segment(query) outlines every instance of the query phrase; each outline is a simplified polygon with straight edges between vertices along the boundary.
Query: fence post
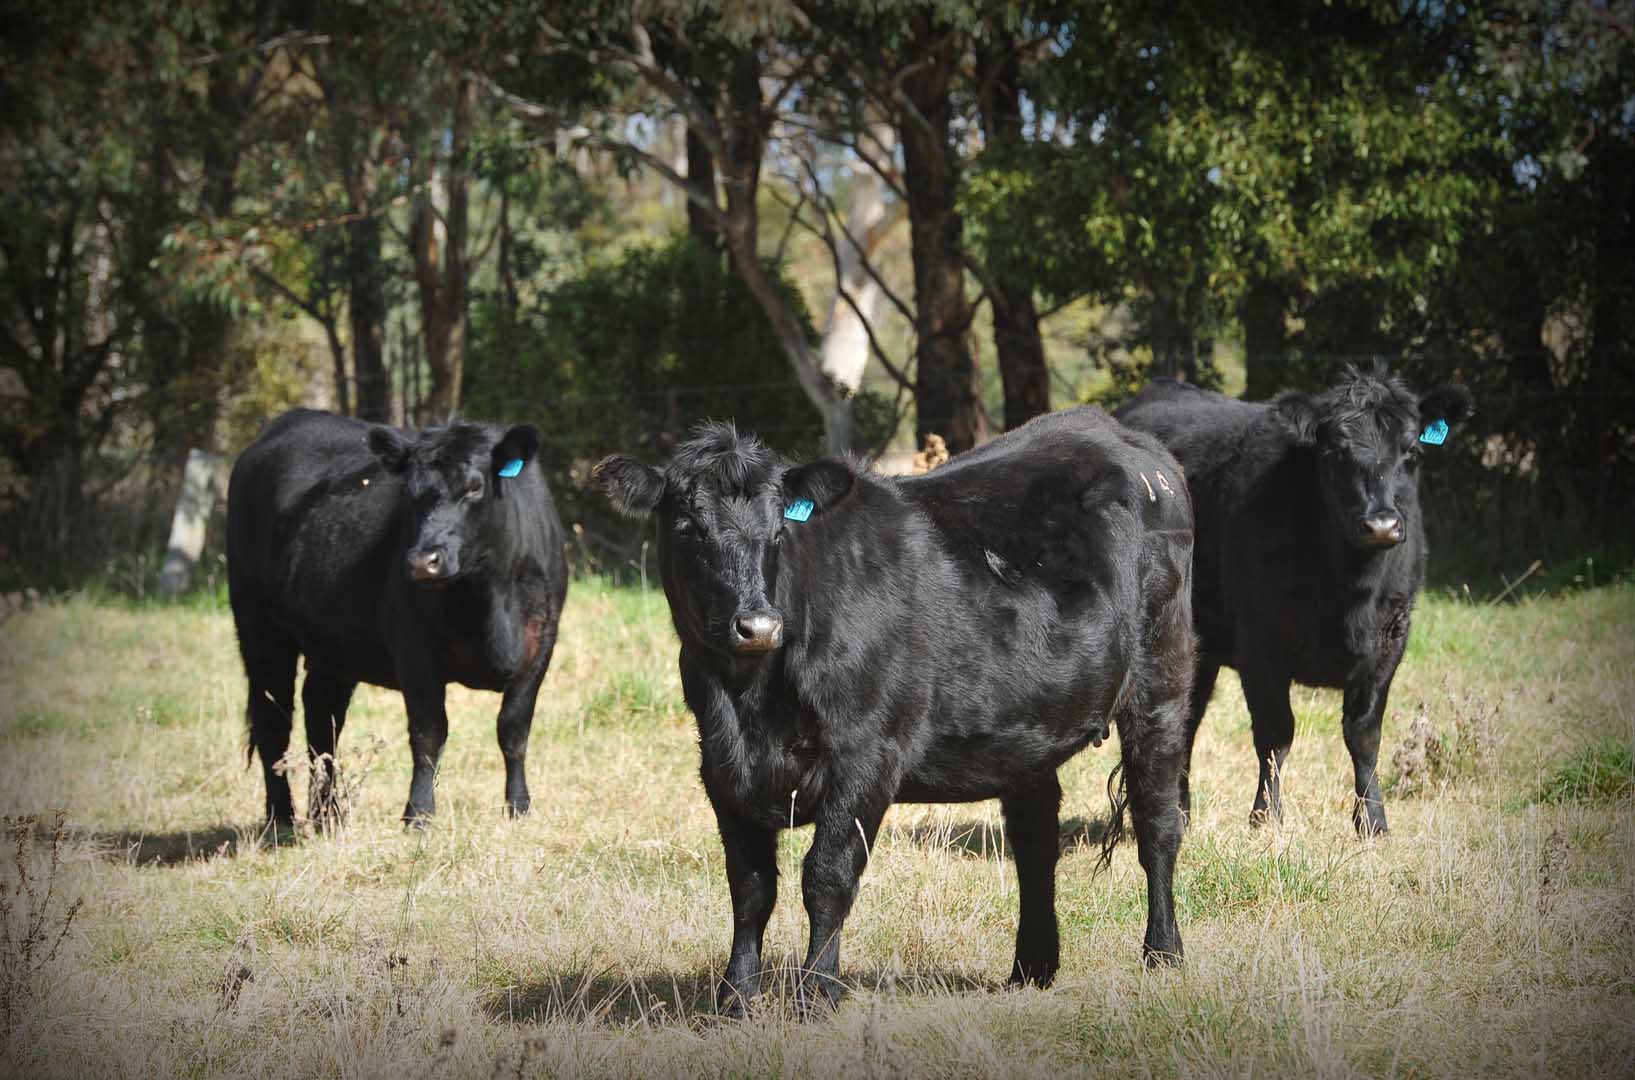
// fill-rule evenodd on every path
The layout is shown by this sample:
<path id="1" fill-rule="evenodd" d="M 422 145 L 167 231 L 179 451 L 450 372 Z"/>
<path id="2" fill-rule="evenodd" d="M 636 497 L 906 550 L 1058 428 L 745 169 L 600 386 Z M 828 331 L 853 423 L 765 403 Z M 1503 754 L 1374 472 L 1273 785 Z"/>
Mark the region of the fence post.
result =
<path id="1" fill-rule="evenodd" d="M 210 514 L 223 485 L 220 478 L 224 459 L 219 455 L 191 448 L 186 462 L 181 490 L 176 504 L 166 553 L 159 579 L 159 595 L 167 599 L 174 598 L 187 588 L 204 546 Z"/>

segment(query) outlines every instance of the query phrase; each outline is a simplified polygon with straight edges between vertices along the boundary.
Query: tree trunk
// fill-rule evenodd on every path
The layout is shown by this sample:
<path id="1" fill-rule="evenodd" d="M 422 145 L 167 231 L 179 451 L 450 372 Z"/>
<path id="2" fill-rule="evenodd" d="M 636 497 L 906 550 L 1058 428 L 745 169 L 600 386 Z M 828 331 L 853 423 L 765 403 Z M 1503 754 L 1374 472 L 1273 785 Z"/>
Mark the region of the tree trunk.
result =
<path id="1" fill-rule="evenodd" d="M 855 169 L 844 235 L 836 237 L 838 262 L 837 285 L 823 332 L 820 369 L 849 396 L 858 393 L 871 353 L 868 323 L 872 318 L 882 293 L 868 269 L 871 258 L 893 224 L 902 217 L 902 204 L 890 200 L 890 185 L 870 167 L 859 164 Z M 883 125 L 876 137 L 883 147 L 891 147 L 891 129 Z"/>
<path id="2" fill-rule="evenodd" d="M 464 79 L 456 89 L 449 132 L 450 150 L 446 168 L 434 167 L 415 199 L 409 239 L 419 297 L 425 353 L 431 383 L 428 403 L 432 416 L 439 420 L 452 414 L 460 404 L 469 273 L 467 250 L 469 211 L 469 130 L 471 109 L 475 101 L 476 83 Z M 440 221 L 433 195 L 438 187 L 445 193 L 446 210 Z M 441 127 L 434 127 L 434 135 L 440 135 Z"/>
<path id="3" fill-rule="evenodd" d="M 831 454 L 850 451 L 853 438 L 851 401 L 823 372 L 799 316 L 761 260 L 758 248 L 758 181 L 769 118 L 762 106 L 759 61 L 747 49 L 734 57 L 723 121 L 727 157 L 720 164 L 726 201 L 722 229 L 732 263 L 772 325 L 773 331 L 801 386 L 823 420 L 826 446 Z"/>
<path id="4" fill-rule="evenodd" d="M 1005 428 L 1011 429 L 1050 410 L 1048 374 L 1031 282 L 1015 279 L 1003 273 L 990 273 L 990 298 L 993 317 L 993 335 L 1003 388 Z M 1022 133 L 1020 63 L 1013 36 L 1001 30 L 977 48 L 977 71 L 985 145 L 991 147 L 1020 144 Z"/>
<path id="5" fill-rule="evenodd" d="M 346 195 L 346 246 L 343 273 L 347 293 L 357 417 L 371 422 L 389 423 L 391 418 L 391 390 L 384 359 L 384 324 L 387 314 L 381 258 L 381 228 L 371 196 L 368 156 L 370 133 L 358 120 L 364 106 L 349 84 L 347 72 L 333 68 L 327 56 L 321 52 L 315 70 L 331 118 L 334 155 Z"/>
<path id="6" fill-rule="evenodd" d="M 911 229 L 917 322 L 917 442 L 923 446 L 927 434 L 940 434 L 954 454 L 973 447 L 986 433 L 978 392 L 977 367 L 966 338 L 971 322 L 971 308 L 965 295 L 962 259 L 962 221 L 954 205 L 959 175 L 950 136 L 951 113 L 950 84 L 960 55 L 951 36 L 928 15 L 916 15 L 916 62 L 902 84 L 908 107 L 899 107 L 897 119 L 898 136 L 903 148 L 904 178 Z"/>
<path id="7" fill-rule="evenodd" d="M 390 388 L 384 360 L 384 323 L 387 311 L 384 293 L 379 222 L 372 216 L 364 216 L 347 223 L 348 245 L 346 264 L 349 316 L 356 388 L 357 417 L 371 422 L 388 423 L 391 418 Z"/>
<path id="8" fill-rule="evenodd" d="M 686 178 L 689 185 L 705 194 L 710 201 L 716 201 L 716 168 L 714 158 L 705 142 L 689 123 L 685 137 L 686 159 Z M 707 209 L 688 198 L 686 202 L 689 233 L 694 242 L 702 249 L 719 252 L 721 241 L 720 231 L 716 219 Z"/>

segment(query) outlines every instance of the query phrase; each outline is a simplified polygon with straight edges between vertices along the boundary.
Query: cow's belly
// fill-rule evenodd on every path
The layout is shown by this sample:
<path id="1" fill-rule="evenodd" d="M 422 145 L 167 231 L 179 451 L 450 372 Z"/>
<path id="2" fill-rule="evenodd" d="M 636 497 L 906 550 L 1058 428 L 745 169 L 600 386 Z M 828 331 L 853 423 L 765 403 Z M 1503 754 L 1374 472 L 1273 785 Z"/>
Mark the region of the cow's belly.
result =
<path id="1" fill-rule="evenodd" d="M 1241 672 L 1247 667 L 1262 671 L 1272 671 L 1302 685 L 1342 689 L 1360 659 L 1348 644 L 1343 616 L 1285 609 L 1277 612 L 1262 612 L 1255 622 L 1241 621 L 1235 629 L 1232 651 L 1222 659 Z"/>
<path id="2" fill-rule="evenodd" d="M 363 628 L 354 633 L 336 632 L 347 628 L 306 621 L 294 626 L 286 624 L 310 670 L 320 671 L 337 678 L 361 682 L 392 689 L 400 689 L 396 665 L 384 639 L 378 632 Z"/>

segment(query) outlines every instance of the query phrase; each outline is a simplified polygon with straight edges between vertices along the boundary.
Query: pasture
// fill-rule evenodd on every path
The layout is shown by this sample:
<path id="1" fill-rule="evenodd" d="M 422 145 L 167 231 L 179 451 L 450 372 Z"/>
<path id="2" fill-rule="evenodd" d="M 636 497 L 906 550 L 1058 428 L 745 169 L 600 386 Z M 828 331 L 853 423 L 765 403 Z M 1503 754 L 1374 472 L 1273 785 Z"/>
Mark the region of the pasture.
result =
<path id="1" fill-rule="evenodd" d="M 842 945 L 841 966 L 853 993 L 832 1019 L 801 1025 L 787 1013 L 787 977 L 745 1024 L 715 1021 L 708 1006 L 730 939 L 729 901 L 714 820 L 698 781 L 695 729 L 680 700 L 673 634 L 661 592 L 575 581 L 534 724 L 529 764 L 532 816 L 506 820 L 493 695 L 450 687 L 451 732 L 438 785 L 438 819 L 424 832 L 399 825 L 410 769 L 400 695 L 360 687 L 339 750 L 347 823 L 335 833 L 260 839 L 261 770 L 245 766 L 244 684 L 224 603 L 150 607 L 79 595 L 0 621 L 0 813 L 45 816 L 24 861 L 35 896 L 53 885 L 45 933 L 81 902 L 53 958 L 6 943 L 4 1072 L 9 1075 L 516 1076 L 1140 1075 L 1629 1075 L 1635 1068 L 1635 586 L 1627 583 L 1491 607 L 1437 592 L 1424 594 L 1387 716 L 1382 762 L 1392 834 L 1364 842 L 1353 834 L 1338 693 L 1296 690 L 1297 739 L 1284 774 L 1285 822 L 1255 831 L 1246 820 L 1256 777 L 1246 712 L 1234 676 L 1224 672 L 1194 757 L 1194 821 L 1182 844 L 1175 889 L 1188 966 L 1149 975 L 1138 960 L 1146 903 L 1133 840 L 1120 847 L 1109 872 L 1092 873 L 1115 748 L 1086 751 L 1063 769 L 1062 972 L 1052 990 L 1006 991 L 1016 915 L 1015 874 L 1002 849 L 997 804 L 895 808 L 887 815 Z M 766 949 L 785 973 L 806 945 L 798 866 L 811 830 L 782 834 L 780 895 Z M 14 919 L 23 915 L 14 829 L 3 868 Z M 50 863 L 49 816 L 66 813 L 58 866 Z M 304 808 L 305 757 L 291 775 Z"/>

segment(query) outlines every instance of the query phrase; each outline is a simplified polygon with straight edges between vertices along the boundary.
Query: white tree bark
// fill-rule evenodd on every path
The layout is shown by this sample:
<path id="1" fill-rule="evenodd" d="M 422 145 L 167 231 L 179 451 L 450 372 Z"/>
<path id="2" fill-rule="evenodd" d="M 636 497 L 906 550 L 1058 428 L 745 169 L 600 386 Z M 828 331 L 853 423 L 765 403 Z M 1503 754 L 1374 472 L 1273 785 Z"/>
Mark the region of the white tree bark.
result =
<path id="1" fill-rule="evenodd" d="M 863 163 L 855 162 L 851 204 L 846 215 L 845 234 L 837 237 L 840 272 L 823 331 L 820 370 L 851 396 L 859 390 L 870 354 L 870 339 L 864 320 L 872 321 L 881 293 L 867 267 L 888 230 L 903 216 L 903 205 L 893 197 L 888 183 Z M 893 145 L 890 125 L 880 125 L 873 135 L 889 158 Z"/>

